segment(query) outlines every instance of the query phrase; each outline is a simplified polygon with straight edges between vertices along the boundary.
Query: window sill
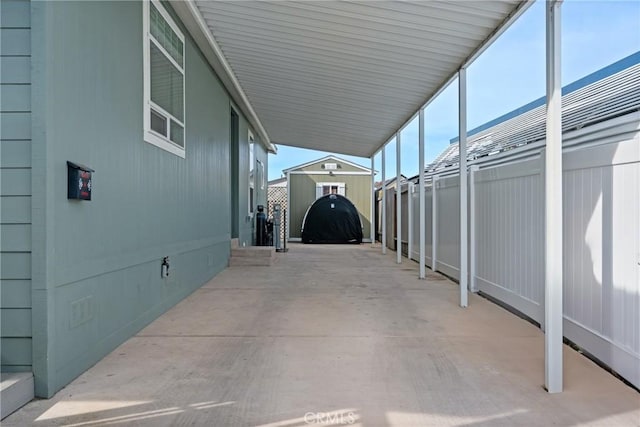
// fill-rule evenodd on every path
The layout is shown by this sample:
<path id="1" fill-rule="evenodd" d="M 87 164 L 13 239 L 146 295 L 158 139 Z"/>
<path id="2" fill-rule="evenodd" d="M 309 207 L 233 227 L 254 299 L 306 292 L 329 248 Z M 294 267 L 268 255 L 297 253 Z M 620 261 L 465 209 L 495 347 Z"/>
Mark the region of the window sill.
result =
<path id="1" fill-rule="evenodd" d="M 144 135 L 144 142 L 148 143 L 164 150 L 179 157 L 184 159 L 186 157 L 185 152 L 185 148 L 179 146 L 173 143 L 166 139 L 159 136 L 154 133 L 146 131 Z"/>

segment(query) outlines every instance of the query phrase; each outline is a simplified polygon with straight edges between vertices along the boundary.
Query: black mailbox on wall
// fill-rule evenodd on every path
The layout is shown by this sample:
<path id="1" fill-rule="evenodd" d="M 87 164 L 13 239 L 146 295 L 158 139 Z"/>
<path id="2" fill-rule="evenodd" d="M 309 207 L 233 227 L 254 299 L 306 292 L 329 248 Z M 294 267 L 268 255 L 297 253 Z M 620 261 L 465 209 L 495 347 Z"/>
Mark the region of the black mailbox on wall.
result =
<path id="1" fill-rule="evenodd" d="M 68 177 L 68 199 L 85 200 L 91 200 L 92 180 L 92 174 L 93 170 L 87 167 L 73 162 L 67 161 Z"/>

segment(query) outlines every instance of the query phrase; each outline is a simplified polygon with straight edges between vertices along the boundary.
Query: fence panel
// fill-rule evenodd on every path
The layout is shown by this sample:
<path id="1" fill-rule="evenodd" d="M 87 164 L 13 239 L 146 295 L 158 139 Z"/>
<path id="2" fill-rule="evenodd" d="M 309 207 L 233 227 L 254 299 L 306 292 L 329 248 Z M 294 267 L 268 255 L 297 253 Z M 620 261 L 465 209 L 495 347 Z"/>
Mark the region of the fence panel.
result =
<path id="1" fill-rule="evenodd" d="M 475 239 L 476 257 L 476 271 L 475 282 L 478 289 L 509 304 L 539 322 L 543 319 L 542 310 L 543 289 L 540 285 L 543 281 L 543 250 L 542 246 L 544 209 L 542 201 L 542 184 L 540 160 L 536 159 L 480 170 L 475 175 L 475 206 L 471 206 L 471 213 L 475 218 L 477 226 Z"/>
<path id="2" fill-rule="evenodd" d="M 564 322 L 564 335 L 608 365 L 636 386 L 640 385 L 640 254 L 640 113 L 634 113 L 591 127 L 566 133 L 563 137 L 566 148 L 563 156 Z M 544 156 L 532 155 L 527 159 L 482 168 L 474 174 L 475 206 L 470 206 L 470 215 L 475 217 L 476 235 L 471 237 L 476 253 L 474 280 L 478 289 L 517 309 L 542 324 L 544 320 Z M 459 179 L 455 176 L 436 180 L 437 270 L 459 279 Z M 430 264 L 432 237 L 432 190 L 428 187 L 426 202 L 427 263 Z M 413 196 L 413 260 L 418 258 L 419 197 L 417 191 Z M 388 212 L 391 231 L 396 208 L 391 207 Z"/>
<path id="3" fill-rule="evenodd" d="M 624 141 L 597 147 L 583 149 L 564 154 L 564 299 L 565 335 L 570 339 L 606 363 L 635 385 L 640 387 L 640 290 L 640 132 Z"/>
<path id="4" fill-rule="evenodd" d="M 431 265 L 432 243 L 432 193 L 431 186 L 425 186 L 425 261 L 426 265 Z M 417 261 L 419 260 L 419 220 L 420 216 L 419 203 L 419 188 L 416 184 L 415 191 L 412 195 L 412 218 L 413 226 L 411 255 L 410 258 Z"/>
<path id="5" fill-rule="evenodd" d="M 442 272 L 455 279 L 459 279 L 460 251 L 460 219 L 459 180 L 459 176 L 440 178 L 436 183 L 436 219 L 438 228 L 437 247 L 437 270 Z"/>

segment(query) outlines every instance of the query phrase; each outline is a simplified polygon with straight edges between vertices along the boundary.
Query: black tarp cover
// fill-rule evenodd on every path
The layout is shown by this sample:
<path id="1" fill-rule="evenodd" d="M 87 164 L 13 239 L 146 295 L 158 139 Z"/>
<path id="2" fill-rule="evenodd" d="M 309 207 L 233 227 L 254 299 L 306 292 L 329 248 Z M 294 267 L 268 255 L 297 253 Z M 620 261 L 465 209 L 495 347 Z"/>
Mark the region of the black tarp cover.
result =
<path id="1" fill-rule="evenodd" d="M 352 202 L 343 196 L 335 194 L 330 194 L 317 199 L 308 209 L 303 222 L 302 237 L 302 243 L 322 243 L 327 244 L 350 243 L 361 243 L 363 238 L 362 227 L 359 214 Z"/>

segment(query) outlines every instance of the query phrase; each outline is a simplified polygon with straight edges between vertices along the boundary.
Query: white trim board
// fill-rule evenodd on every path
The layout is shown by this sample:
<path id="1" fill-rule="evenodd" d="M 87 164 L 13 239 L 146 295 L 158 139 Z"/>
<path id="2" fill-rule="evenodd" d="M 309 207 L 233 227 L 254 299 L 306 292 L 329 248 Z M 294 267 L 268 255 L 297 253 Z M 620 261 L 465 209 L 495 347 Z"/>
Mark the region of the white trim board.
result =
<path id="1" fill-rule="evenodd" d="M 233 100 L 238 104 L 239 108 L 260 137 L 260 141 L 267 150 L 272 153 L 277 153 L 277 147 L 272 143 L 270 138 L 229 64 L 194 1 L 174 0 L 168 1 L 185 26 Z"/>
<path id="2" fill-rule="evenodd" d="M 186 155 L 187 136 L 186 119 L 186 61 L 185 36 L 173 19 L 159 0 L 147 0 L 142 3 L 143 9 L 143 126 L 143 141 L 184 159 Z M 182 81 L 183 97 L 182 101 L 183 113 L 183 119 L 181 120 L 165 110 L 151 100 L 151 71 L 150 46 L 151 42 L 164 55 L 167 60 L 182 73 Z M 183 64 L 178 64 L 172 57 L 151 34 L 151 25 L 150 18 L 151 2 L 165 21 L 183 44 Z M 167 123 L 167 135 L 162 135 L 151 128 L 151 110 L 155 110 L 157 114 L 163 116 Z M 182 126 L 183 132 L 183 147 L 170 140 L 170 129 L 172 120 Z"/>
<path id="3" fill-rule="evenodd" d="M 371 174 L 370 172 L 352 171 L 354 172 L 344 171 L 290 171 L 289 174 L 294 175 L 353 175 L 370 176 Z"/>
<path id="4" fill-rule="evenodd" d="M 299 165 L 283 170 L 283 173 L 297 173 L 295 172 L 291 172 L 297 169 L 303 168 L 315 164 L 331 160 L 343 163 L 362 170 L 362 171 L 366 171 L 367 175 L 371 173 L 370 169 L 358 164 L 349 161 L 332 155 L 329 155 L 322 158 L 318 159 Z"/>

